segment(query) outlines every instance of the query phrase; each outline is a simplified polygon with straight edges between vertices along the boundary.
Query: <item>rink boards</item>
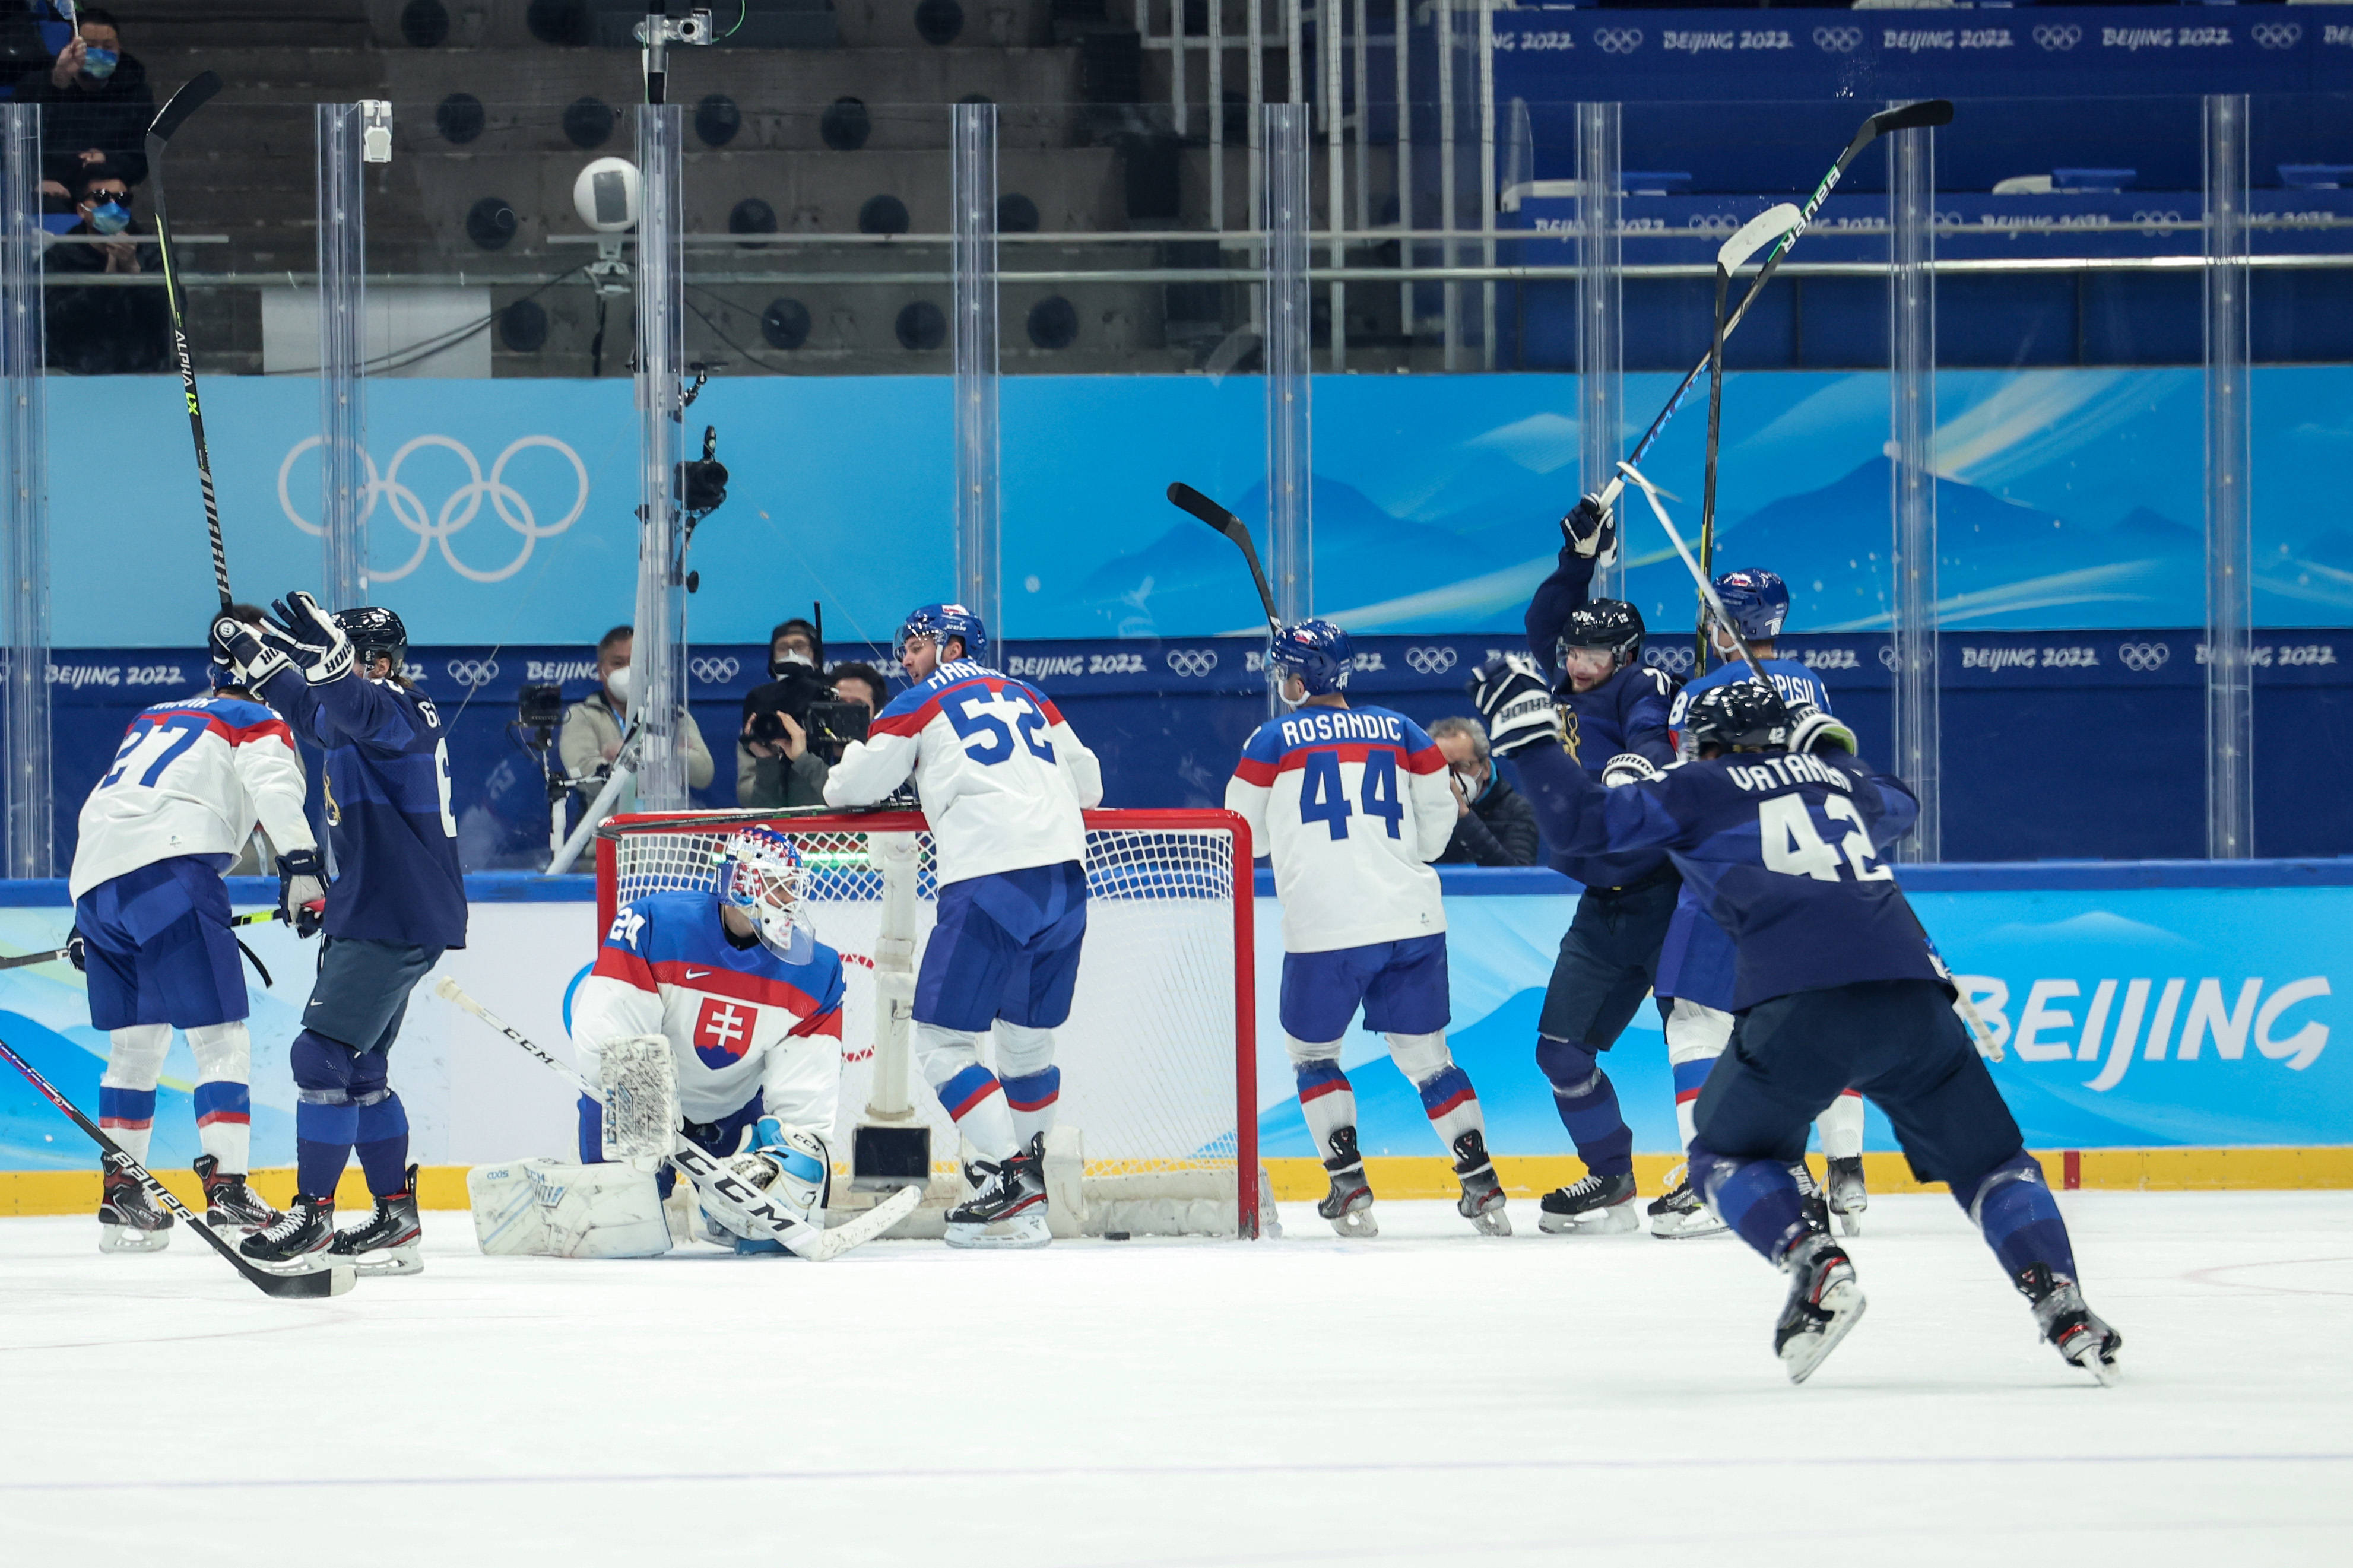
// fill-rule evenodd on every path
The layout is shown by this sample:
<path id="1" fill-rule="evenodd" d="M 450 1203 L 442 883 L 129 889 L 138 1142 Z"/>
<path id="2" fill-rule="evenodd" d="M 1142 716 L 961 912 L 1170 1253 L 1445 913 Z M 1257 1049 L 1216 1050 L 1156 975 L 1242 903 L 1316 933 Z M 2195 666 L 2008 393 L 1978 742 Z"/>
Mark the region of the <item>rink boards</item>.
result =
<path id="1" fill-rule="evenodd" d="M 2006 1050 L 1993 1070 L 2032 1148 L 2052 1152 L 2054 1178 L 2087 1186 L 2353 1186 L 2353 1043 L 2341 1038 L 2353 988 L 2353 869 L 2337 862 L 2270 862 L 2225 868 L 2168 864 L 1915 868 L 1905 874 L 1915 905 Z M 1514 1185 L 1548 1186 L 1577 1167 L 1532 1057 L 1535 1021 L 1554 952 L 1576 903 L 1574 886 L 1546 873 L 1446 870 L 1455 1055 L 1475 1082 L 1499 1163 Z M 392 1079 L 408 1106 L 417 1158 L 428 1168 L 427 1201 L 469 1164 L 572 1148 L 573 1099 L 561 1080 L 419 988 L 392 1060 Z M 533 1037 L 562 1048 L 565 991 L 592 954 L 595 916 L 588 879 L 473 877 L 470 942 L 443 963 L 472 994 Z M 105 1038 L 89 1026 L 82 976 L 56 963 L 0 973 L 0 1035 L 83 1104 L 94 1106 Z M 247 933 L 278 983 L 253 989 L 254 1152 L 257 1167 L 291 1164 L 293 1094 L 285 1057 L 308 992 L 314 952 L 275 925 Z M 95 1195 L 95 1160 L 81 1136 L 12 1076 L 0 1085 L 0 1214 L 78 1209 Z M 1412 1088 L 1385 1060 L 1379 1037 L 1357 1032 L 1342 1058 L 1357 1090 L 1362 1145 L 1398 1195 L 1444 1184 L 1437 1149 Z M 1292 1195 L 1310 1153 L 1273 1014 L 1282 965 L 1280 907 L 1262 896 L 1258 908 L 1259 1125 L 1278 1196 Z M 1671 1090 L 1656 1014 L 1645 1007 L 1606 1060 L 1653 1183 L 1675 1145 Z M 71 922 L 61 883 L 0 883 L 0 952 L 54 948 Z M 158 1099 L 153 1163 L 184 1170 L 197 1152 L 189 1100 L 194 1064 L 177 1041 Z M 1873 1160 L 1875 1186 L 1903 1185 L 1899 1156 Z M 1868 1147 L 1891 1152 L 1894 1142 L 1874 1110 Z M 260 907 L 259 883 L 240 884 L 239 908 Z"/>

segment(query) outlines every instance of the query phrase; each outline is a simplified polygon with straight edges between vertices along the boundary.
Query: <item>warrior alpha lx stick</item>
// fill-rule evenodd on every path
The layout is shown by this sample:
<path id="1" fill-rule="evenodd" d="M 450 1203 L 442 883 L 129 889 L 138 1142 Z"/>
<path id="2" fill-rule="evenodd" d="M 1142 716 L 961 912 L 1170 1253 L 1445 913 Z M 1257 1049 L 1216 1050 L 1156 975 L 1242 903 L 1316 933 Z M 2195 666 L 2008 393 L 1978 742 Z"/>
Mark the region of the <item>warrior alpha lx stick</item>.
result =
<path id="1" fill-rule="evenodd" d="M 1698 563 L 1703 577 L 1712 574 L 1714 528 L 1722 407 L 1724 343 L 1727 331 L 1725 311 L 1730 277 L 1763 246 L 1794 230 L 1803 219 L 1794 204 L 1778 204 L 1741 226 L 1719 249 L 1715 276 L 1714 322 L 1709 362 L 1710 390 Z M 1707 641 L 1704 623 L 1695 657 L 1694 673 L 1704 673 L 1707 667 Z"/>
<path id="2" fill-rule="evenodd" d="M 185 323 L 185 300 L 171 239 L 164 176 L 164 155 L 171 137 L 222 88 L 218 74 L 206 70 L 189 81 L 164 106 L 146 132 L 145 148 L 152 174 L 158 247 L 162 258 L 173 339 L 191 427 L 217 592 L 224 610 L 233 603 L 214 479 L 211 472 L 196 380 Z"/>

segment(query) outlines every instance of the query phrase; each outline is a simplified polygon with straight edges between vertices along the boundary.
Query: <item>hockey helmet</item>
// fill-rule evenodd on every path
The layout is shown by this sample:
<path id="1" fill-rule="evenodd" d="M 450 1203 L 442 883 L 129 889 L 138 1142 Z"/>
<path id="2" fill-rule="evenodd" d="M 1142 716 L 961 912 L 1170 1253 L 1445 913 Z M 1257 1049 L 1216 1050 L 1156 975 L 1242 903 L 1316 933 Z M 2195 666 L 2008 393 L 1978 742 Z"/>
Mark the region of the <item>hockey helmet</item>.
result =
<path id="1" fill-rule="evenodd" d="M 352 643 L 354 657 L 363 673 L 375 658 L 389 658 L 396 675 L 405 660 L 407 640 L 405 626 L 395 611 L 381 606 L 360 606 L 337 612 L 332 618 Z"/>
<path id="2" fill-rule="evenodd" d="M 765 826 L 752 826 L 737 831 L 725 841 L 718 860 L 716 892 L 721 902 L 742 910 L 754 921 L 763 945 L 787 963 L 807 963 L 814 945 L 814 930 L 805 907 L 807 870 L 797 846 L 788 836 Z"/>
<path id="3" fill-rule="evenodd" d="M 928 638 L 945 658 L 944 644 L 951 637 L 963 640 L 965 660 L 981 662 L 987 658 L 988 638 L 985 625 L 977 615 L 959 604 L 931 604 L 912 611 L 892 638 L 893 655 L 903 662 L 905 649 L 911 638 Z"/>
<path id="4" fill-rule="evenodd" d="M 1295 674 L 1310 696 L 1329 695 L 1345 689 L 1354 665 L 1353 645 L 1347 633 L 1334 623 L 1320 619 L 1307 619 L 1283 627 L 1271 641 L 1268 657 L 1269 669 L 1279 681 Z"/>
<path id="5" fill-rule="evenodd" d="M 1751 678 L 1707 689 L 1692 700 L 1683 723 L 1684 741 L 1695 750 L 1712 746 L 1724 751 L 1786 750 L 1792 722 L 1787 705 L 1777 691 Z"/>
<path id="6" fill-rule="evenodd" d="M 1770 640 L 1779 636 L 1792 600 L 1785 581 L 1770 571 L 1750 567 L 1725 574 L 1715 578 L 1712 584 L 1739 636 L 1749 642 Z"/>
<path id="7" fill-rule="evenodd" d="M 1604 647 L 1609 650 L 1617 668 L 1624 668 L 1638 659 L 1647 630 L 1638 607 L 1628 602 L 1599 598 L 1572 610 L 1556 640 L 1556 664 L 1565 668 L 1568 649 L 1581 647 Z"/>

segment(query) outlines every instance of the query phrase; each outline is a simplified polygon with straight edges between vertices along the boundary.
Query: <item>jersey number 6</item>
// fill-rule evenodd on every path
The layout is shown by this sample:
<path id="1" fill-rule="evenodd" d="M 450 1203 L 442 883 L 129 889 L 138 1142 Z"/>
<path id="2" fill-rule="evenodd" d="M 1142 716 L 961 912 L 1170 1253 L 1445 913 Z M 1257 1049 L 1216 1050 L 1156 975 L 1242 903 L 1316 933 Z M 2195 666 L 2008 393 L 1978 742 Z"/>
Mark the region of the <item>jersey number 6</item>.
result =
<path id="1" fill-rule="evenodd" d="M 1326 821 L 1332 840 L 1347 837 L 1347 819 L 1355 813 L 1345 797 L 1339 754 L 1329 750 L 1304 752 L 1299 811 L 1303 822 Z M 1399 795 L 1395 752 L 1373 749 L 1366 753 L 1358 804 L 1366 816 L 1386 819 L 1388 837 L 1398 839 L 1403 808 Z"/>
<path id="2" fill-rule="evenodd" d="M 975 710 L 1013 709 L 1013 724 L 1029 752 L 1050 766 L 1058 763 L 1052 746 L 1040 737 L 1046 722 L 1042 714 L 1020 691 L 1009 688 L 994 696 L 975 689 L 958 692 L 941 704 L 972 761 L 989 766 L 1011 758 L 1015 742 L 1004 721 L 995 711 Z M 989 737 L 985 744 L 974 745 L 971 742 L 976 734 Z"/>

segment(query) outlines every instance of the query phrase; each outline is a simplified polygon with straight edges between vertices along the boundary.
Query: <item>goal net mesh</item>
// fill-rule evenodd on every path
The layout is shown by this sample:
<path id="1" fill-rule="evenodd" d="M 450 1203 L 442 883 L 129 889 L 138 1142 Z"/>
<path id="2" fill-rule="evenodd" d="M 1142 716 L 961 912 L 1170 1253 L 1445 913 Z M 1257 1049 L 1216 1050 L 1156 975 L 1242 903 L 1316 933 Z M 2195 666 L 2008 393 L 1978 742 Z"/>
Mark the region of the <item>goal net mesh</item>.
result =
<path id="1" fill-rule="evenodd" d="M 1238 1039 L 1236 949 L 1239 914 L 1233 836 L 1229 826 L 1124 826 L 1120 811 L 1088 813 L 1088 923 L 1071 1018 L 1056 1034 L 1056 1060 L 1062 1072 L 1056 1125 L 1079 1131 L 1091 1202 L 1130 1193 L 1219 1203 L 1225 1234 L 1232 1234 L 1240 1172 L 1237 1121 L 1248 1058 Z M 931 835 L 871 832 L 859 818 L 757 818 L 795 840 L 808 872 L 806 897 L 818 939 L 843 953 L 847 987 L 839 1114 L 828 1135 L 842 1160 L 872 1095 L 878 1017 L 874 963 L 883 919 L 886 866 L 914 879 L 915 968 L 935 919 L 937 883 Z M 614 843 L 602 900 L 608 910 L 656 890 L 715 889 L 719 857 L 727 837 L 754 818 L 619 821 L 605 830 Z M 910 1042 L 909 1098 L 915 1115 L 932 1127 L 934 1171 L 953 1173 L 958 1143 L 955 1127 L 923 1078 Z"/>

